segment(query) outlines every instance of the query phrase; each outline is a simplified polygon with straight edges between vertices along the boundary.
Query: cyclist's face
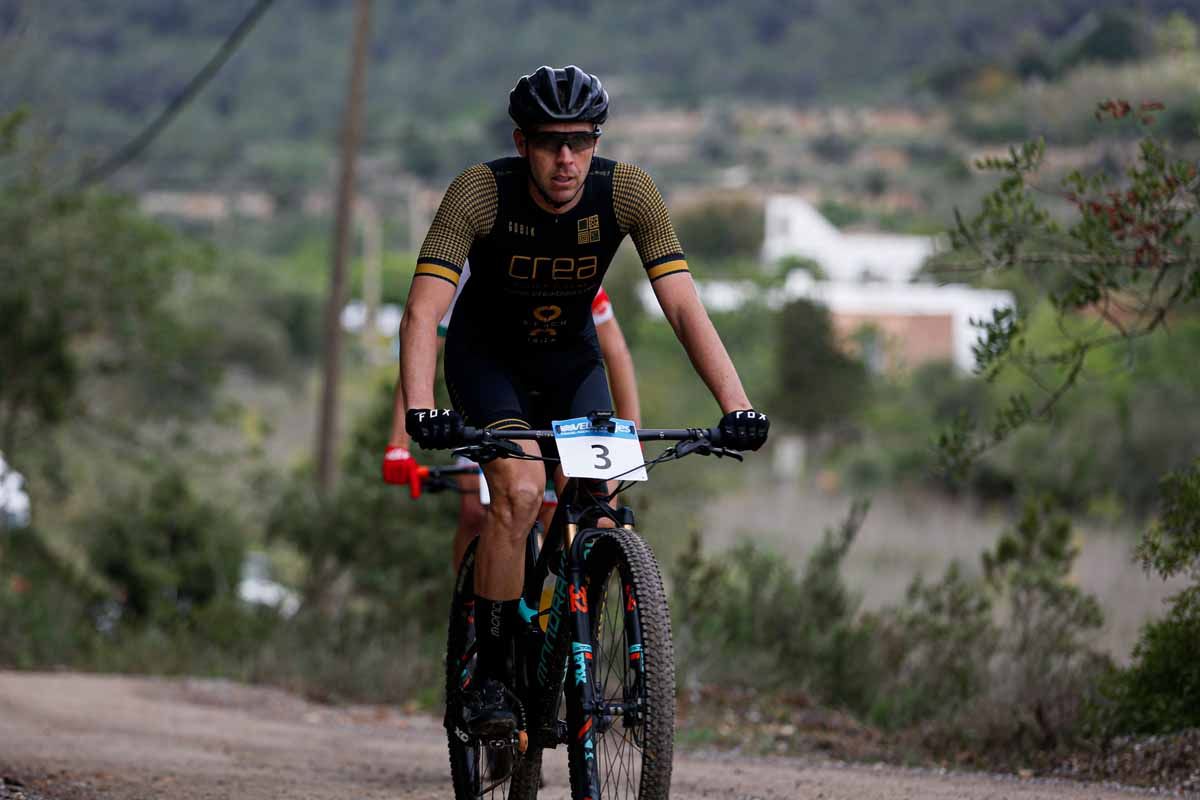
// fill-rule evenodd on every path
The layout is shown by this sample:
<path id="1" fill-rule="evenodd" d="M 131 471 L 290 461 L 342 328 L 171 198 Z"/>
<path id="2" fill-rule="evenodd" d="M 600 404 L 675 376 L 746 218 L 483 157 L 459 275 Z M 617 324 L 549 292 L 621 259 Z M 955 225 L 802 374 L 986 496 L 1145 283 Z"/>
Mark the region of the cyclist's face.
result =
<path id="1" fill-rule="evenodd" d="M 545 207 L 547 198 L 554 207 L 547 210 L 563 213 L 575 204 L 590 167 L 590 162 L 595 150 L 595 138 L 591 136 L 595 128 L 593 124 L 584 122 L 548 123 L 527 135 L 519 129 L 513 132 L 517 151 L 529 161 L 531 177 L 544 196 L 534 192 L 534 200 Z"/>

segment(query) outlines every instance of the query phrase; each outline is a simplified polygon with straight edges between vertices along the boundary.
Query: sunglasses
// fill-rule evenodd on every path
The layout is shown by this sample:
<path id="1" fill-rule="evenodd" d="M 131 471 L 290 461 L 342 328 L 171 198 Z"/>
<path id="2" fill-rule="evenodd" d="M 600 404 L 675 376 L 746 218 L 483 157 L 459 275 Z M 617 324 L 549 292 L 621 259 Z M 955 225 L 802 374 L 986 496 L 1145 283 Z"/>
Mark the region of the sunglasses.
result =
<path id="1" fill-rule="evenodd" d="M 526 138 L 530 146 L 547 152 L 558 153 L 564 144 L 574 153 L 584 152 L 594 147 L 602 132 L 598 131 L 557 132 L 541 131 L 526 133 Z"/>

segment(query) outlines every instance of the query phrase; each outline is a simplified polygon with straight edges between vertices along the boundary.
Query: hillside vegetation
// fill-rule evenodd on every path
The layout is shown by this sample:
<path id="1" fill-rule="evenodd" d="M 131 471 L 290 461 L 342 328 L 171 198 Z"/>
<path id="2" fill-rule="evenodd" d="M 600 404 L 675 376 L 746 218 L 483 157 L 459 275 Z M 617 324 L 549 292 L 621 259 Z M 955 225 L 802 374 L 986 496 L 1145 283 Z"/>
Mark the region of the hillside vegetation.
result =
<path id="1" fill-rule="evenodd" d="M 994 68 L 1004 75 L 1050 77 L 1080 62 L 1136 59 L 1153 49 L 1155 24 L 1179 6 L 1172 0 L 1145 0 L 1134 16 L 1120 0 L 1005 0 L 980 5 L 931 0 L 906 3 L 755 0 L 736 3 L 671 1 L 646 5 L 604 0 L 543 5 L 521 0 L 374 3 L 370 72 L 368 150 L 383 154 L 450 146 L 458 151 L 457 164 L 487 155 L 506 126 L 504 98 L 515 78 L 543 63 L 578 63 L 603 77 L 621 113 L 650 108 L 702 108 L 741 103 L 820 108 L 860 101 L 923 101 L 954 95 Z M 28 102 L 40 112 L 42 123 L 79 152 L 100 157 L 123 142 L 177 94 L 253 4 L 249 2 L 118 0 L 81 4 L 66 15 L 53 3 L 18 0 L 0 14 L 5 79 L 0 87 L 0 107 Z M 227 66 L 151 153 L 148 165 L 158 177 L 191 183 L 237 172 L 302 170 L 311 178 L 323 174 L 310 162 L 334 141 L 347 72 L 352 4 L 335 0 L 277 0 Z"/>

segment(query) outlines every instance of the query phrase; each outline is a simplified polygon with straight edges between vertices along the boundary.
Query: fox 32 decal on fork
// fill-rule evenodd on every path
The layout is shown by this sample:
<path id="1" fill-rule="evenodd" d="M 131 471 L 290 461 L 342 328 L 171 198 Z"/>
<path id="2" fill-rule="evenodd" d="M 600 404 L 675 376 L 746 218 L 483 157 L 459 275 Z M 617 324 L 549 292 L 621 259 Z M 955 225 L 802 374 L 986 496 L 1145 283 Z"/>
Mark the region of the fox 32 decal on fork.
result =
<path id="1" fill-rule="evenodd" d="M 525 583 L 519 608 L 523 622 L 510 642 L 515 683 L 508 699 L 517 719 L 517 731 L 501 740 L 483 741 L 471 734 L 464 722 L 462 700 L 474 677 L 476 657 L 473 577 L 476 556 L 473 543 L 464 557 L 453 594 L 446 660 L 446 731 L 456 799 L 533 800 L 540 793 L 544 753 L 565 745 L 573 800 L 659 800 L 669 797 L 673 750 L 675 702 L 673 653 L 667 602 L 654 553 L 634 528 L 633 513 L 627 508 L 613 509 L 608 502 L 629 486 L 622 484 L 609 495 L 594 495 L 596 484 L 573 478 L 568 481 L 543 542 L 537 525 L 525 540 Z M 719 446 L 719 432 L 711 429 L 655 429 L 636 431 L 636 439 L 679 442 L 645 464 L 638 458 L 637 470 L 691 454 L 741 456 Z M 484 431 L 467 429 L 460 453 L 480 462 L 499 457 L 528 457 L 511 441 L 554 437 L 553 431 Z M 586 420 L 602 427 L 618 421 L 599 413 Z M 602 519 L 616 527 L 598 527 Z M 553 592 L 542 589 L 552 579 Z"/>

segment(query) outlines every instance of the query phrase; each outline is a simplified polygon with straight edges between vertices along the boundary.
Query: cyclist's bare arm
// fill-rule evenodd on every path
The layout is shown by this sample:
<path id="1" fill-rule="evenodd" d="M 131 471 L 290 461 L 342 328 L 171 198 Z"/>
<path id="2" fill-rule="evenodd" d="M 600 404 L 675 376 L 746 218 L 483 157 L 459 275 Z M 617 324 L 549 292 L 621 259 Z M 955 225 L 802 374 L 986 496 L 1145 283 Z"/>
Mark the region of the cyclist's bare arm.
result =
<path id="1" fill-rule="evenodd" d="M 724 412 L 752 408 L 736 370 L 700 299 L 689 271 L 672 273 L 656 280 L 652 284 L 656 297 L 669 323 L 685 349 L 694 367 Z"/>
<path id="2" fill-rule="evenodd" d="M 485 165 L 476 165 L 461 173 L 450 183 L 419 252 L 416 268 L 401 325 L 401 375 L 408 408 L 433 408 L 435 400 L 433 391 L 437 356 L 437 327 L 452 301 L 471 247 L 476 238 L 487 234 L 495 220 L 495 179 Z M 492 203 L 475 201 L 481 194 Z"/>
<path id="3" fill-rule="evenodd" d="M 614 318 L 602 323 L 596 327 L 602 355 L 607 371 L 617 415 L 621 418 L 632 420 L 640 427 L 640 410 L 635 371 L 632 357 L 625 339 L 616 319 Z"/>
<path id="4" fill-rule="evenodd" d="M 410 450 L 410 438 L 405 429 L 405 415 L 407 408 L 405 397 L 403 375 L 402 368 L 398 368 L 393 401 L 392 424 L 391 433 L 389 439 L 389 446 L 398 446 Z M 438 349 L 440 350 L 445 340 L 439 336 L 437 342 Z"/>
<path id="5" fill-rule="evenodd" d="M 405 395 L 403 387 L 403 377 L 398 368 L 393 397 L 392 425 L 388 443 L 389 448 L 394 446 L 409 449 L 410 439 L 405 429 L 405 413 L 407 409 L 405 402 Z"/>
<path id="6" fill-rule="evenodd" d="M 437 326 L 453 298 L 455 289 L 454 283 L 430 275 L 416 274 L 413 279 L 400 327 L 401 347 L 400 378 L 407 408 L 434 408 L 434 385 L 438 348 Z"/>

